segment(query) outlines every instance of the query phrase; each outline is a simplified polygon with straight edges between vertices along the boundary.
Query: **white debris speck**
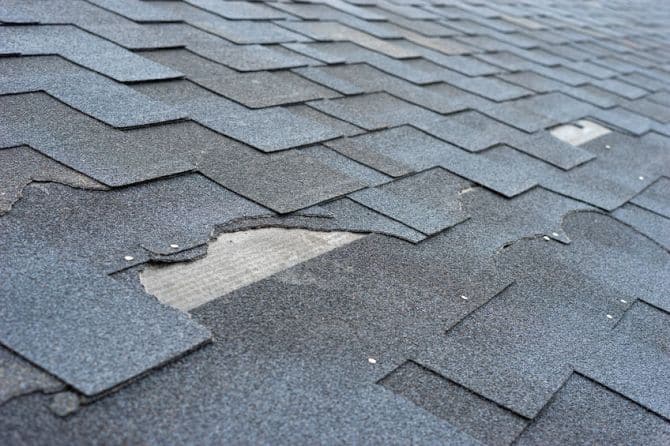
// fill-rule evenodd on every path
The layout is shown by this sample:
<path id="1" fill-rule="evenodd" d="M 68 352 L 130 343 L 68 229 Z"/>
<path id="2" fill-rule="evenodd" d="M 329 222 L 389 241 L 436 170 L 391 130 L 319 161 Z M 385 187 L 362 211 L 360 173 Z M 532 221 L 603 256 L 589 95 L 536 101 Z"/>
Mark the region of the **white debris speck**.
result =
<path id="1" fill-rule="evenodd" d="M 608 319 L 613 319 L 613 316 L 609 314 L 606 315 Z"/>
<path id="2" fill-rule="evenodd" d="M 180 247 L 179 246 L 178 244 L 170 244 L 170 248 L 176 249 Z"/>
<path id="3" fill-rule="evenodd" d="M 612 147 L 609 145 L 605 145 L 606 150 L 607 149 L 610 149 Z"/>
<path id="4" fill-rule="evenodd" d="M 559 234 L 556 232 L 552 232 L 552 236 L 555 237 L 559 237 Z"/>
<path id="5" fill-rule="evenodd" d="M 371 364 L 376 364 L 377 362 L 377 360 L 373 358 L 369 357 L 371 358 L 368 358 L 368 362 Z"/>
<path id="6" fill-rule="evenodd" d="M 620 299 L 620 302 L 625 304 L 626 303 L 628 302 L 624 299 Z"/>
<path id="7" fill-rule="evenodd" d="M 639 180 L 644 180 L 644 176 L 639 176 L 639 178 L 638 176 Z"/>
<path id="8" fill-rule="evenodd" d="M 550 237 L 546 236 L 543 236 L 543 238 L 545 241 L 549 241 L 551 240 Z"/>
<path id="9" fill-rule="evenodd" d="M 469 298 L 467 296 L 463 295 L 459 296 L 461 297 L 461 299 L 465 300 L 469 300 Z"/>
<path id="10" fill-rule="evenodd" d="M 133 261 L 134 259 L 134 257 L 129 255 L 125 255 L 127 256 L 124 256 L 124 260 L 129 261 Z"/>

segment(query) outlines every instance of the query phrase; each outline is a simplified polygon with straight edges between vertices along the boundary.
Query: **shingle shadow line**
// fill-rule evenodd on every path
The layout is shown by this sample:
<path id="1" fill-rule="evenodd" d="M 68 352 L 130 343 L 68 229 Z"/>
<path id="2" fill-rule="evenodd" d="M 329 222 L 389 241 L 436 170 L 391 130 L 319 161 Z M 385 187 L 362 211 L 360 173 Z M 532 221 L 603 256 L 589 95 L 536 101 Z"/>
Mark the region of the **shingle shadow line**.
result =
<path id="1" fill-rule="evenodd" d="M 510 443 L 510 446 L 515 446 L 526 431 L 533 425 L 534 421 L 547 411 L 549 407 L 553 404 L 558 397 L 560 391 L 565 387 L 567 383 L 570 379 L 576 372 L 573 368 L 566 373 L 559 386 L 552 394 L 539 411 L 531 418 L 525 418 L 530 421 L 521 430 Z M 578 374 L 582 377 L 584 375 Z"/>
<path id="2" fill-rule="evenodd" d="M 469 216 L 460 222 L 455 225 L 443 229 L 434 234 L 428 234 L 416 228 L 412 227 L 392 216 L 384 214 L 370 207 L 364 203 L 355 200 L 351 200 L 365 208 L 383 216 L 415 231 L 426 237 L 420 241 L 426 240 L 447 230 L 472 218 Z M 357 190 L 353 191 L 343 197 L 350 199 L 348 195 L 365 189 L 372 188 L 378 188 L 378 187 L 390 184 L 398 180 L 399 179 L 393 179 L 393 180 L 375 187 L 371 187 L 367 186 Z M 404 178 L 426 172 L 433 169 L 441 169 L 440 165 L 428 168 L 422 171 L 410 173 L 403 177 Z"/>
<path id="3" fill-rule="evenodd" d="M 29 362 L 29 364 L 48 376 L 62 383 L 59 388 L 49 389 L 42 389 L 38 388 L 14 395 L 9 397 L 0 403 L 0 408 L 14 401 L 17 401 L 22 398 L 40 394 L 46 396 L 53 395 L 65 391 L 78 392 L 74 388 L 63 382 L 58 378 L 40 367 L 36 364 Z M 18 353 L 8 348 L 6 349 L 9 350 L 14 354 L 18 355 Z M 77 394 L 81 401 L 83 395 Z M 21 359 L 27 361 L 27 359 L 19 355 Z"/>
<path id="4" fill-rule="evenodd" d="M 368 95 L 385 94 L 390 96 L 405 103 L 407 103 L 439 116 L 444 116 L 461 111 L 461 110 L 452 112 L 445 114 L 439 113 L 425 107 L 393 94 L 385 90 L 359 93 L 344 96 L 340 98 L 332 98 L 332 100 L 338 100 L 347 99 L 353 97 L 359 97 Z M 315 110 L 334 118 L 345 122 L 359 128 L 361 127 L 352 122 L 346 120 L 329 113 L 325 111 L 314 108 L 311 104 L 320 101 L 326 101 L 331 99 L 318 99 L 313 101 L 304 102 L 304 104 Z M 410 121 L 399 125 L 386 126 L 370 130 L 373 131 L 386 130 L 404 125 L 411 125 Z M 363 130 L 370 131 L 362 127 Z"/>
<path id="5" fill-rule="evenodd" d="M 407 173 L 397 176 L 392 176 L 374 166 L 370 166 L 364 163 L 359 160 L 353 158 L 349 155 L 345 153 L 340 152 L 336 147 L 332 147 L 327 143 L 332 142 L 340 140 L 352 139 L 361 136 L 374 134 L 382 131 L 389 130 L 401 127 L 407 125 L 403 123 L 403 125 L 391 127 L 386 129 L 376 130 L 368 132 L 358 135 L 354 135 L 351 137 L 344 136 L 324 141 L 323 143 L 316 143 L 322 145 L 353 162 L 364 167 L 392 178 L 390 182 L 396 180 L 402 179 L 410 176 L 418 172 L 411 170 Z"/>
<path id="6" fill-rule="evenodd" d="M 370 166 L 364 163 L 359 160 L 353 158 L 347 154 L 342 153 L 334 147 L 329 146 L 327 143 L 342 139 L 342 140 L 346 140 L 350 137 L 343 136 L 324 141 L 323 143 L 316 143 L 309 146 L 315 146 L 322 145 L 328 150 L 335 152 L 339 155 L 351 161 L 357 165 L 363 166 L 365 168 L 370 169 L 383 175 L 391 177 L 391 180 L 386 183 L 379 184 L 379 185 L 386 184 L 390 182 L 410 176 L 416 172 L 412 171 L 407 173 L 399 176 L 393 177 L 384 172 L 376 167 Z M 353 135 L 352 138 L 354 138 L 358 136 L 362 136 L 373 133 L 376 133 L 376 131 L 372 131 L 358 135 Z"/>
<path id="7" fill-rule="evenodd" d="M 140 20 L 134 19 L 118 11 L 113 10 L 106 7 L 101 4 L 94 3 L 90 0 L 80 0 L 92 6 L 106 11 L 117 16 L 121 17 L 139 24 L 165 24 L 186 23 L 182 20 Z"/>
<path id="8" fill-rule="evenodd" d="M 236 21 L 246 21 L 265 22 L 269 22 L 275 20 L 286 20 L 286 18 L 261 19 L 257 19 L 253 20 L 241 18 L 229 18 L 222 15 L 214 11 L 205 8 L 205 7 L 189 2 L 187 2 L 188 5 L 196 9 L 198 9 L 221 18 L 225 20 Z M 279 10 L 276 8 L 271 8 L 291 18 L 297 19 L 299 18 L 285 11 Z M 254 5 L 261 4 L 268 7 L 270 2 L 255 2 L 249 1 L 248 4 Z"/>
<path id="9" fill-rule="evenodd" d="M 416 360 L 412 358 L 405 359 L 407 360 L 374 383 L 383 386 L 383 381 L 390 377 L 394 372 L 407 363 L 411 363 L 423 370 L 435 375 L 444 380 L 452 383 L 460 387 L 470 394 L 498 407 L 499 408 L 518 416 L 529 422 L 533 420 L 533 419 L 516 412 L 505 406 L 463 385 L 451 378 L 445 376 L 420 362 L 420 360 Z"/>
<path id="10" fill-rule="evenodd" d="M 237 73 L 249 73 L 266 71 L 270 72 L 283 71 L 289 69 L 302 68 L 312 66 L 308 64 L 277 68 L 270 68 L 259 70 L 253 70 L 241 71 L 211 58 L 204 54 L 197 51 L 197 47 L 186 45 L 177 49 L 183 49 L 197 56 L 212 62 L 223 66 Z M 286 50 L 301 56 L 302 58 L 314 60 L 318 60 L 314 58 L 292 50 L 283 45 L 279 44 L 283 48 Z M 269 44 L 234 44 L 232 41 L 230 47 L 255 46 L 261 46 L 266 47 L 271 45 Z M 150 48 L 145 51 L 160 51 L 164 49 L 168 50 L 172 48 L 165 47 L 167 48 Z"/>
<path id="11" fill-rule="evenodd" d="M 618 126 L 610 122 L 607 122 L 592 115 L 588 114 L 578 119 L 588 119 L 603 126 L 614 130 L 625 135 L 634 136 L 632 137 L 640 138 L 651 133 L 657 133 L 651 128 L 640 134 L 636 134 L 624 128 Z M 635 112 L 631 112 L 641 117 L 659 124 L 663 126 L 663 124 L 650 118 Z M 616 108 L 616 106 L 612 108 Z"/>
<path id="12" fill-rule="evenodd" d="M 317 40 L 310 37 L 310 36 L 296 30 L 283 26 L 279 22 L 277 25 L 291 32 L 301 35 L 311 40 L 303 43 L 347 43 L 353 45 L 362 49 L 390 59 L 396 61 L 402 61 L 424 59 L 420 55 L 401 58 L 396 58 L 383 53 L 361 45 L 356 42 L 349 40 Z M 403 38 L 385 39 L 371 35 L 372 34 L 365 33 L 365 34 L 385 42 L 392 41 L 407 40 Z M 319 20 L 301 20 L 305 22 L 320 23 L 327 23 Z M 307 57 L 319 60 L 327 64 L 327 62 L 325 61 L 306 54 L 300 53 Z M 349 25 L 340 23 L 345 26 L 359 32 L 363 33 L 365 32 L 355 29 Z M 333 19 L 326 22 L 336 22 Z"/>
<path id="13" fill-rule="evenodd" d="M 624 221 L 618 219 L 610 214 L 605 214 L 614 219 L 619 223 L 625 226 L 648 240 L 663 250 L 670 254 L 670 249 L 666 247 L 659 242 L 655 240 L 648 235 L 640 231 L 636 228 L 630 224 Z M 628 204 L 638 207 L 649 212 L 653 212 L 643 208 L 637 206 L 633 203 L 629 203 L 630 199 L 625 203 L 611 211 L 613 212 L 617 209 L 621 208 L 623 205 Z M 665 215 L 661 215 L 659 216 L 668 219 Z M 655 213 L 653 214 L 660 215 Z"/>
<path id="14" fill-rule="evenodd" d="M 197 351 L 205 348 L 217 341 L 212 336 L 209 328 L 203 326 L 211 336 L 199 344 L 187 350 L 183 351 L 148 369 L 118 384 L 113 387 L 93 395 L 80 395 L 80 402 L 82 406 L 88 405 L 107 397 L 125 387 L 133 384 L 156 372 L 160 369 L 166 368 L 185 357 L 190 355 Z M 147 297 L 160 302 L 155 296 L 148 293 L 142 287 L 141 291 L 147 295 Z M 130 267 L 115 272 L 115 274 L 125 270 L 134 268 Z M 160 304 L 170 308 L 176 308 L 164 303 Z"/>
<path id="15" fill-rule="evenodd" d="M 446 328 L 443 333 L 446 336 L 450 332 L 454 330 L 463 324 L 468 320 L 484 309 L 485 306 L 494 299 L 511 289 L 518 286 L 517 280 L 511 280 L 508 284 L 491 296 L 484 302 L 479 305 L 466 314 L 452 325 Z M 491 258 L 497 254 L 493 253 L 490 257 Z M 460 385 L 464 384 L 459 383 Z"/>
<path id="16" fill-rule="evenodd" d="M 53 56 L 58 57 L 84 70 L 98 74 L 117 83 L 125 85 L 128 82 L 122 82 L 104 73 L 85 66 L 69 58 L 62 54 L 49 52 L 33 54 L 26 54 L 18 52 L 16 53 L 8 53 L 0 55 L 0 58 L 9 57 L 38 57 L 42 56 L 44 57 Z M 115 42 L 93 33 L 76 25 L 67 23 L 58 25 L 46 24 L 47 25 L 37 24 L 41 27 L 56 26 L 70 26 L 78 29 L 81 31 L 95 36 L 113 44 L 133 54 L 136 54 L 131 50 L 122 46 Z M 162 78 L 159 80 L 174 80 L 179 79 L 185 75 L 182 74 L 181 76 L 177 76 L 170 78 Z M 151 80 L 147 80 L 142 82 L 153 81 Z M 15 26 L 24 26 L 23 24 Z M 182 47 L 176 47 L 175 50 Z M 178 70 L 172 70 L 178 73 Z M 2 27 L 7 26 L 3 24 Z"/>
<path id="17" fill-rule="evenodd" d="M 167 45 L 163 47 L 158 48 L 154 47 L 133 47 L 132 50 L 127 49 L 135 54 L 141 55 L 142 52 L 154 51 L 171 50 L 188 50 L 186 44 L 182 45 Z M 167 80 L 180 79 L 178 78 L 172 78 L 168 79 L 159 79 L 162 80 Z M 182 74 L 182 78 L 186 75 Z M 133 83 L 131 82 L 124 82 L 127 83 Z M 179 71 L 174 69 L 173 69 L 175 71 Z"/>
<path id="18" fill-rule="evenodd" d="M 349 228 L 345 226 L 330 228 L 324 228 L 322 227 L 316 228 L 307 224 L 301 224 L 296 221 L 284 223 L 275 221 L 271 222 L 247 225 L 241 227 L 231 228 L 226 228 L 220 233 L 231 233 L 248 230 L 270 228 L 293 229 L 301 229 L 320 232 L 347 232 L 366 235 L 375 234 L 396 239 L 404 243 L 411 245 L 416 245 L 422 241 L 414 242 L 397 234 L 375 229 L 371 229 Z M 328 217 L 296 215 L 289 214 L 277 217 L 293 217 L 306 220 L 307 218 L 330 220 L 334 217 Z M 259 217 L 261 221 L 268 218 L 273 218 L 270 216 Z M 373 210 L 377 214 L 383 217 L 388 217 Z M 350 200 L 347 196 L 340 199 Z M 420 231 L 409 228 L 416 232 Z"/>
<path id="19" fill-rule="evenodd" d="M 26 94 L 31 94 L 38 93 L 47 95 L 52 99 L 71 109 L 75 112 L 86 116 L 112 129 L 123 132 L 130 130 L 134 130 L 161 126 L 184 122 L 192 121 L 193 120 L 189 117 L 173 119 L 157 122 L 135 125 L 116 127 L 82 111 L 77 109 L 49 93 L 48 91 L 40 89 L 36 89 L 32 90 L 28 90 L 14 93 L 6 93 L 0 94 L 0 98 L 8 96 L 18 96 Z M 19 144 L 22 145 L 30 145 L 28 144 Z"/>
<path id="20" fill-rule="evenodd" d="M 670 220 L 668 216 L 651 209 L 649 209 L 645 207 L 632 202 L 632 199 L 627 202 L 623 204 L 628 205 L 644 211 L 653 214 L 662 218 Z M 618 209 L 623 206 L 623 205 L 617 208 Z M 634 197 L 633 198 L 637 197 L 637 195 Z M 641 193 L 644 191 L 640 192 Z"/>
<path id="21" fill-rule="evenodd" d="M 587 374 L 580 371 L 576 368 L 574 368 L 572 374 L 576 375 L 589 381 L 599 386 L 634 404 L 649 413 L 657 416 L 665 420 L 670 421 L 670 418 L 649 408 L 643 404 L 628 396 L 606 385 L 591 377 Z"/>

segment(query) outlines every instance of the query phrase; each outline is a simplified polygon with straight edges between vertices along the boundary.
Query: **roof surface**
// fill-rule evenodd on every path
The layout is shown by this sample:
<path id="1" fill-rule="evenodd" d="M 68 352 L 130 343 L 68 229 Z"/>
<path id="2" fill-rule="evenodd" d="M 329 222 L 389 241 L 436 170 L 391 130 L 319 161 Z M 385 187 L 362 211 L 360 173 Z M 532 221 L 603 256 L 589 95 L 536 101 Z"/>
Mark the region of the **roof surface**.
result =
<path id="1" fill-rule="evenodd" d="M 335 0 L 280 1 L 2 0 L 0 8 L 0 444 L 492 444 L 670 444 L 670 9 L 664 0 L 627 1 Z M 145 291 L 139 275 L 150 268 L 207 258 L 210 278 L 244 260 L 268 248 L 269 273 L 209 288 L 209 302 L 186 311 L 166 305 Z M 299 255 L 276 231 L 226 240 L 242 244 L 231 261 L 219 264 L 218 256 L 235 249 L 212 245 L 219 234 L 261 228 L 292 228 L 335 232 L 322 245 L 305 230 L 298 235 L 311 249 Z M 186 281 L 199 264 L 193 267 L 172 282 Z"/>

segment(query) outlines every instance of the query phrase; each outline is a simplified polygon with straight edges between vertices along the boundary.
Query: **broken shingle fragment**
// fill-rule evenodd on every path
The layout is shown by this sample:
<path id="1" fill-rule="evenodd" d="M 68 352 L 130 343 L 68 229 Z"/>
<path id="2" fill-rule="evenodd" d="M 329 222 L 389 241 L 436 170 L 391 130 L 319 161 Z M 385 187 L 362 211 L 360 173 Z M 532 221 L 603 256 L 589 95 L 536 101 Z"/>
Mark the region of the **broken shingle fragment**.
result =
<path id="1" fill-rule="evenodd" d="M 13 203 L 19 199 L 25 186 L 34 181 L 45 182 L 56 182 L 84 189 L 107 189 L 103 185 L 25 146 L 4 149 L 0 149 L 0 215 L 10 210 Z"/>

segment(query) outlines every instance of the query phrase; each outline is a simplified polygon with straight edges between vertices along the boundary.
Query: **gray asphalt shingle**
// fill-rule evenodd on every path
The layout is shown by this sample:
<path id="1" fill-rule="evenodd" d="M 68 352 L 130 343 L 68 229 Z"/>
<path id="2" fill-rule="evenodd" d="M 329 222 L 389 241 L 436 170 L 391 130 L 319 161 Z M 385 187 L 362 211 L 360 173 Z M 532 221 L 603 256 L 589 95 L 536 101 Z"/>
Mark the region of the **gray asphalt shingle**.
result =
<path id="1" fill-rule="evenodd" d="M 661 0 L 552 3 L 353 0 L 281 1 L 6 0 L 0 3 L 0 428 L 0 444 L 366 444 L 667 444 L 669 436 L 670 254 L 670 61 L 668 15 Z M 584 118 L 599 122 L 612 132 L 574 146 L 552 135 L 578 132 Z M 348 243 L 314 251 L 306 245 L 340 238 Z M 163 283 L 144 286 L 148 272 L 160 270 Z M 300 233 L 302 243 L 286 246 L 281 235 Z M 189 315 L 165 305 L 190 300 Z"/>

